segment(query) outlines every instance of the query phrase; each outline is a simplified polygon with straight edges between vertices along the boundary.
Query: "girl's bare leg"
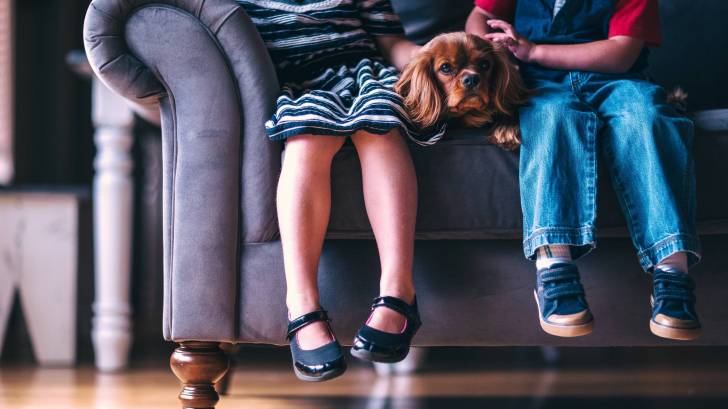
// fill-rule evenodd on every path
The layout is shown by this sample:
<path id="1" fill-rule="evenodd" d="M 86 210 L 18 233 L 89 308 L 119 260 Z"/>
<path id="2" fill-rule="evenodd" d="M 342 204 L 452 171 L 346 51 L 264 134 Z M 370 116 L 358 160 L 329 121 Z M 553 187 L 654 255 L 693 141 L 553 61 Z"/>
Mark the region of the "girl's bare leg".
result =
<path id="1" fill-rule="evenodd" d="M 317 273 L 323 242 L 329 219 L 331 199 L 331 164 L 334 156 L 344 143 L 344 138 L 331 136 L 301 135 L 288 139 L 277 194 L 277 209 L 281 239 L 283 250 L 287 289 L 286 301 L 291 319 L 319 309 L 319 294 L 317 284 Z M 297 340 L 301 349 L 313 349 L 331 341 L 332 337 L 324 323 L 318 322 L 306 326 L 297 333 Z"/>
<path id="2" fill-rule="evenodd" d="M 415 293 L 412 270 L 413 266 L 414 237 L 417 203 L 417 185 L 415 172 L 407 145 L 397 129 L 385 135 L 377 135 L 359 131 L 352 138 L 357 150 L 361 162 L 365 203 L 376 240 L 381 262 L 380 295 L 393 296 L 412 303 Z M 406 321 L 402 315 L 387 308 L 377 308 L 370 318 L 368 325 L 379 330 L 396 333 L 402 330 Z"/>

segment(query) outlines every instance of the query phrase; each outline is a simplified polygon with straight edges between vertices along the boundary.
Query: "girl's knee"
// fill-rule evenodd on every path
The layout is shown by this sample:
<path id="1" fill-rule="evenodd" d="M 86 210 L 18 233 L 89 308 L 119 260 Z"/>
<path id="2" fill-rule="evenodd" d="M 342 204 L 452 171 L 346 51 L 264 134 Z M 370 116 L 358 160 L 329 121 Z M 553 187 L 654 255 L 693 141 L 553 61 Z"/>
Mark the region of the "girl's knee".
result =
<path id="1" fill-rule="evenodd" d="M 301 172 L 307 174 L 311 172 L 328 172 L 334 157 L 344 143 L 344 139 L 340 137 L 312 135 L 300 135 L 288 139 L 286 142 L 283 165 L 287 169 L 296 169 L 296 172 Z"/>
<path id="2" fill-rule="evenodd" d="M 298 135 L 287 139 L 285 147 L 286 155 L 323 157 L 332 156 L 340 149 L 344 142 L 343 138 L 337 136 L 307 135 Z"/>
<path id="3" fill-rule="evenodd" d="M 378 134 L 361 130 L 352 135 L 352 140 L 357 147 L 365 144 L 369 145 L 388 146 L 405 146 L 406 144 L 404 138 L 399 129 L 395 128 L 383 134 Z"/>

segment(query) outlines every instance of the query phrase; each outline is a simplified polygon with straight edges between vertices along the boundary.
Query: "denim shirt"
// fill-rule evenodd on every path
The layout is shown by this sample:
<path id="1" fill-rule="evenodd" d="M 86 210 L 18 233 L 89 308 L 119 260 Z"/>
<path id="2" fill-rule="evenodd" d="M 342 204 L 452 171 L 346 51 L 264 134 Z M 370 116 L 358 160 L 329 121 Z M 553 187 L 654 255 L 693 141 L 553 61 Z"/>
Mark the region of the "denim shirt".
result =
<path id="1" fill-rule="evenodd" d="M 516 31 L 533 42 L 541 44 L 576 44 L 608 39 L 610 20 L 614 12 L 617 0 L 566 0 L 562 8 L 554 15 L 554 8 L 555 0 L 517 0 L 514 21 Z M 558 77 L 563 71 L 541 67 L 535 64 L 521 64 L 524 74 L 551 77 Z M 633 73 L 643 71 L 647 64 L 647 49 L 643 49 L 638 59 L 629 71 Z"/>

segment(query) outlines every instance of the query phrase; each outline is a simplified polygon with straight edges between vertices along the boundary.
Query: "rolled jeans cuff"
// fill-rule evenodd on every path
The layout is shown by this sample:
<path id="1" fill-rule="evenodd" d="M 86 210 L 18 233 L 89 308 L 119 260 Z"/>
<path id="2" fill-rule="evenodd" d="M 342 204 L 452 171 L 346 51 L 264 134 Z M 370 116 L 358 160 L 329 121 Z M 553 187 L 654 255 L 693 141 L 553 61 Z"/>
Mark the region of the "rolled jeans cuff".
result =
<path id="1" fill-rule="evenodd" d="M 642 268 L 646 271 L 651 271 L 655 265 L 665 258 L 677 252 L 683 252 L 687 253 L 689 266 L 692 266 L 700 261 L 701 257 L 701 250 L 700 243 L 697 237 L 693 235 L 681 233 L 677 233 L 660 240 L 648 248 L 643 250 L 638 251 L 638 257 Z"/>
<path id="2" fill-rule="evenodd" d="M 524 255 L 529 259 L 536 260 L 536 250 L 540 247 L 547 245 L 565 245 L 570 246 L 572 259 L 576 260 L 592 251 L 596 247 L 595 232 L 594 226 L 583 226 L 578 228 L 568 227 L 557 227 L 539 228 L 534 230 L 524 239 L 523 243 Z"/>

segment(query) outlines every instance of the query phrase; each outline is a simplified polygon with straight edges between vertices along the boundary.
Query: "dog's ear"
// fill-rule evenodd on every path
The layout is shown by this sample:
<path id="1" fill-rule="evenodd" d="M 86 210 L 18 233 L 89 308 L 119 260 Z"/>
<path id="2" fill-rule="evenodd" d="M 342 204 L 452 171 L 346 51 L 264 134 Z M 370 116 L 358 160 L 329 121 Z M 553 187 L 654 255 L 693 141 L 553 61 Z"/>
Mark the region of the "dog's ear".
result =
<path id="1" fill-rule="evenodd" d="M 527 100 L 528 92 L 526 88 L 516 65 L 511 61 L 507 51 L 503 46 L 493 43 L 495 60 L 493 78 L 494 83 L 491 91 L 493 104 L 498 111 L 502 114 L 509 117 L 515 116 L 517 108 L 521 105 L 525 104 Z"/>
<path id="2" fill-rule="evenodd" d="M 405 68 L 395 86 L 395 91 L 403 97 L 405 106 L 412 121 L 421 128 L 425 129 L 434 125 L 443 118 L 446 113 L 444 99 L 441 88 L 433 70 L 433 56 L 430 51 L 420 51 L 415 57 Z"/>

